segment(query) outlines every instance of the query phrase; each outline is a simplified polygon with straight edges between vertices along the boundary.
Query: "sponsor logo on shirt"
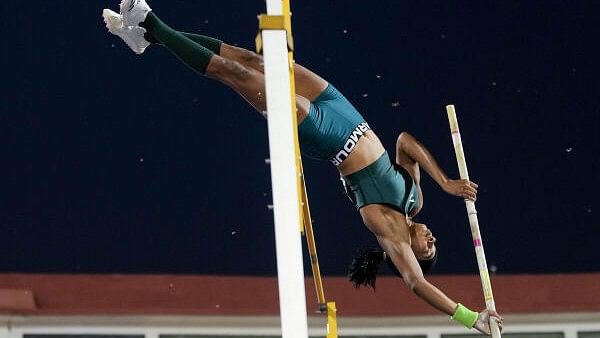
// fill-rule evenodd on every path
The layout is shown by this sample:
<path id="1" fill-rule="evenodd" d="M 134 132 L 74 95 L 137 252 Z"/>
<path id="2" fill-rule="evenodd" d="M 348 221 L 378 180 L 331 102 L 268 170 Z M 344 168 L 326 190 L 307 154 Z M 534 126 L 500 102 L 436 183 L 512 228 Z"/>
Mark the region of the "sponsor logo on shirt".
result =
<path id="1" fill-rule="evenodd" d="M 358 125 L 353 131 L 345 143 L 342 149 L 338 151 L 336 155 L 329 160 L 333 165 L 338 166 L 347 158 L 354 149 L 359 139 L 362 135 L 370 129 L 370 128 L 367 122 L 363 122 Z"/>

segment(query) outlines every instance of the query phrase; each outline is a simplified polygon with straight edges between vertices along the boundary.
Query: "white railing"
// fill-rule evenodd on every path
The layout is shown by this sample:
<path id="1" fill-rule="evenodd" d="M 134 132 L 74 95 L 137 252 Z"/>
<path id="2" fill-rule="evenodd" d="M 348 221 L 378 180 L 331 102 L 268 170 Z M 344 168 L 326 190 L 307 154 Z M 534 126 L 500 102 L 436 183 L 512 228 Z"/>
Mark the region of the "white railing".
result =
<path id="1" fill-rule="evenodd" d="M 201 317 L 189 316 L 185 317 L 171 316 L 66 316 L 48 317 L 36 316 L 30 317 L 8 316 L 0 317 L 0 338 L 23 338 L 27 335 L 132 335 L 144 338 L 162 338 L 166 335 L 220 337 L 218 336 L 281 337 L 281 329 L 278 317 Z M 361 336 L 365 337 L 390 336 L 419 336 L 429 338 L 441 338 L 446 334 L 474 334 L 474 331 L 469 331 L 441 316 L 427 317 L 339 318 L 339 334 L 343 337 Z M 600 338 L 600 313 L 562 314 L 505 316 L 506 326 L 504 334 L 519 333 L 562 333 L 564 338 L 579 338 L 578 332 L 598 332 Z M 326 333 L 322 321 L 323 317 L 309 317 L 309 336 L 314 337 L 324 337 Z"/>

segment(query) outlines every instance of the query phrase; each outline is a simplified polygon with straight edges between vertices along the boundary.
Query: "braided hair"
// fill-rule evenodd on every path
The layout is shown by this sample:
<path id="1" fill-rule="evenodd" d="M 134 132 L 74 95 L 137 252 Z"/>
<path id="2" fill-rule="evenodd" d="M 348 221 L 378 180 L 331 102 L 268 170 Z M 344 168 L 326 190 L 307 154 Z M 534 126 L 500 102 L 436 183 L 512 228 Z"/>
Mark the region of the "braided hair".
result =
<path id="1" fill-rule="evenodd" d="M 348 278 L 355 288 L 359 288 L 362 286 L 371 286 L 375 291 L 377 273 L 382 262 L 385 261 L 392 272 L 397 276 L 402 278 L 402 276 L 389 257 L 384 251 L 378 248 L 370 248 L 355 255 L 349 267 Z M 437 249 L 434 257 L 428 260 L 418 260 L 418 262 L 424 274 L 425 274 L 431 271 L 437 262 L 438 256 Z"/>

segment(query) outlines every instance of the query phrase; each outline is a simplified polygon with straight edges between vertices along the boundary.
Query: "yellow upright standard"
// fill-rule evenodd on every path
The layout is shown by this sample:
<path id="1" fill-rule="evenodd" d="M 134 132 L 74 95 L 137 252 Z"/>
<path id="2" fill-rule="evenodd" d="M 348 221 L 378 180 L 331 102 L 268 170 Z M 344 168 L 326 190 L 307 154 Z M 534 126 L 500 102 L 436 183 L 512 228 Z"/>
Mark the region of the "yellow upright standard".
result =
<path id="1" fill-rule="evenodd" d="M 321 274 L 319 264 L 310 211 L 304 178 L 302 164 L 300 161 L 300 170 L 302 178 L 301 184 L 302 196 L 302 202 L 304 229 L 311 264 L 319 311 L 327 314 L 327 338 L 337 338 L 337 311 L 335 302 L 326 302 Z"/>

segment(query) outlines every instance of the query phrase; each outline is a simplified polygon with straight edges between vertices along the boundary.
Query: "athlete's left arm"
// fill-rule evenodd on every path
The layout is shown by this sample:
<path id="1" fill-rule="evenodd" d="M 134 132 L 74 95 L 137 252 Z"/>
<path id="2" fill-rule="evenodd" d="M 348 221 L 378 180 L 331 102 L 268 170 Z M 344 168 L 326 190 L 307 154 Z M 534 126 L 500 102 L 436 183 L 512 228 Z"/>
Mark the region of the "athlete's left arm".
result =
<path id="1" fill-rule="evenodd" d="M 398 138 L 396 145 L 396 149 L 397 153 L 403 153 L 425 170 L 443 190 L 452 195 L 468 199 L 475 200 L 477 191 L 477 184 L 467 180 L 450 180 L 438 164 L 433 156 L 427 149 L 427 148 L 407 132 L 402 132 Z"/>

